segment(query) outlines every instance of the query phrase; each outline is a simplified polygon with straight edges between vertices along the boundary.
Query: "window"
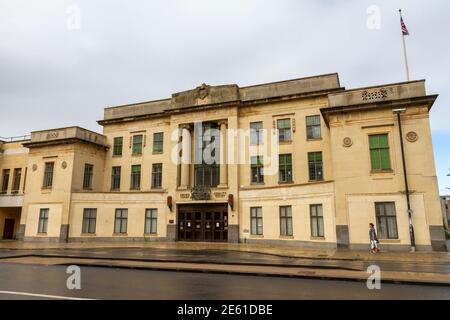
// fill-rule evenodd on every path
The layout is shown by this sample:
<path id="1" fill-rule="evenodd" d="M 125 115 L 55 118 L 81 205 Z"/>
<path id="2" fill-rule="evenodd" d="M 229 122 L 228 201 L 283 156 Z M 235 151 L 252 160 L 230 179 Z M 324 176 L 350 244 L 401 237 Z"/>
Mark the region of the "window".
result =
<path id="1" fill-rule="evenodd" d="M 162 153 L 163 151 L 163 145 L 164 133 L 154 133 L 153 138 L 153 152 L 158 153 Z"/>
<path id="2" fill-rule="evenodd" d="M 111 186 L 111 190 L 120 190 L 121 182 L 121 167 L 119 166 L 114 166 L 116 167 L 112 167 Z"/>
<path id="3" fill-rule="evenodd" d="M 280 232 L 281 236 L 291 236 L 293 235 L 292 214 L 292 210 L 291 206 L 282 206 L 284 207 L 280 207 Z"/>
<path id="4" fill-rule="evenodd" d="M 309 178 L 310 181 L 321 181 L 324 179 L 323 176 L 323 167 L 322 156 L 322 152 L 312 152 L 308 154 Z"/>
<path id="5" fill-rule="evenodd" d="M 377 222 L 378 236 L 381 239 L 398 239 L 396 212 L 395 203 L 391 202 L 387 202 L 383 203 L 375 203 L 376 215 Z"/>
<path id="6" fill-rule="evenodd" d="M 117 234 L 126 234 L 127 232 L 127 228 L 128 210 L 126 209 L 116 209 L 115 216 L 115 220 L 114 233 Z"/>
<path id="7" fill-rule="evenodd" d="M 157 189 L 162 187 L 162 164 L 153 164 L 152 167 L 152 189 Z"/>
<path id="8" fill-rule="evenodd" d="M 20 184 L 21 180 L 22 170 L 21 168 L 18 168 L 14 170 L 14 177 L 13 182 L 12 193 L 18 193 L 20 189 Z"/>
<path id="9" fill-rule="evenodd" d="M 263 145 L 264 141 L 263 140 L 263 122 L 252 122 L 254 123 L 250 123 L 250 144 L 253 145 Z"/>
<path id="10" fill-rule="evenodd" d="M 195 165 L 195 185 L 198 186 L 203 186 L 216 187 L 219 185 L 220 179 L 220 167 L 215 164 L 211 165 L 203 164 L 201 165 Z"/>
<path id="11" fill-rule="evenodd" d="M 133 190 L 139 190 L 141 186 L 141 165 L 133 165 L 131 169 L 131 184 L 130 188 Z"/>
<path id="12" fill-rule="evenodd" d="M 145 234 L 156 234 L 157 232 L 157 209 L 146 209 L 145 218 Z"/>
<path id="13" fill-rule="evenodd" d="M 203 123 L 202 127 L 197 128 L 195 134 L 195 164 L 194 168 L 195 180 L 195 186 L 200 186 L 217 187 L 220 182 L 220 176 L 219 155 L 217 151 L 220 149 L 220 141 L 219 136 L 220 132 L 217 123 Z"/>
<path id="14" fill-rule="evenodd" d="M 9 181 L 10 175 L 10 169 L 7 169 L 3 170 L 2 187 L 1 192 L 2 194 L 6 194 L 8 190 Z"/>
<path id="15" fill-rule="evenodd" d="M 143 147 L 143 135 L 137 135 L 133 136 L 132 155 L 142 155 Z"/>
<path id="16" fill-rule="evenodd" d="M 123 137 L 116 137 L 115 139 L 114 137 L 113 155 L 114 156 L 122 156 L 123 152 Z"/>
<path id="17" fill-rule="evenodd" d="M 52 188 L 53 184 L 54 163 L 55 162 L 48 162 L 46 163 L 45 164 L 45 168 L 44 175 L 43 188 Z"/>
<path id="18" fill-rule="evenodd" d="M 282 183 L 287 183 L 292 182 L 292 156 L 291 154 L 288 154 L 284 155 L 279 155 L 279 182 Z"/>
<path id="19" fill-rule="evenodd" d="M 287 142 L 291 141 L 291 120 L 289 119 L 282 119 L 277 121 L 277 125 L 279 136 L 279 142 Z"/>
<path id="20" fill-rule="evenodd" d="M 92 188 L 93 176 L 94 166 L 89 164 L 85 164 L 84 174 L 83 185 L 83 189 L 86 190 L 91 190 Z"/>
<path id="21" fill-rule="evenodd" d="M 48 224 L 49 210 L 50 209 L 40 209 L 39 219 L 38 228 L 38 233 L 43 234 L 47 233 Z"/>
<path id="22" fill-rule="evenodd" d="M 263 235 L 263 225 L 262 208 L 260 207 L 254 207 L 250 209 L 251 211 L 251 234 L 254 235 Z"/>
<path id="23" fill-rule="evenodd" d="M 84 209 L 83 216 L 82 233 L 85 234 L 95 234 L 96 230 L 96 225 L 97 209 Z"/>
<path id="24" fill-rule="evenodd" d="M 263 157 L 261 156 L 255 156 L 251 157 L 251 182 L 254 183 L 264 183 L 264 172 Z"/>
<path id="25" fill-rule="evenodd" d="M 388 135 L 386 134 L 382 134 L 378 135 L 373 135 L 369 136 L 370 153 L 371 161 L 371 166 L 373 171 L 391 170 L 390 156 L 389 152 Z"/>
<path id="26" fill-rule="evenodd" d="M 323 211 L 323 207 L 320 203 L 320 205 L 311 205 L 310 208 L 310 212 L 311 232 L 311 236 L 314 237 L 324 237 L 324 230 Z"/>
<path id="27" fill-rule="evenodd" d="M 321 119 L 320 115 L 316 115 L 318 116 L 307 116 L 306 118 L 307 138 L 308 139 L 320 139 L 321 137 Z"/>

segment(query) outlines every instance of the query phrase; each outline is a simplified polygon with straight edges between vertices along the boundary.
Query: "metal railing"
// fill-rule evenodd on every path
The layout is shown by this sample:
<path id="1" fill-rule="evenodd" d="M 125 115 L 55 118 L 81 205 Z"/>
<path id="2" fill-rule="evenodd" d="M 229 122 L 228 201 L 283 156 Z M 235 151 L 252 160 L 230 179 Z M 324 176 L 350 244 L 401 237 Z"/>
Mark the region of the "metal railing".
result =
<path id="1" fill-rule="evenodd" d="M 29 140 L 31 139 L 31 135 L 25 135 L 21 136 L 9 137 L 8 138 L 0 136 L 0 141 L 3 142 L 7 143 L 16 142 L 24 141 Z"/>

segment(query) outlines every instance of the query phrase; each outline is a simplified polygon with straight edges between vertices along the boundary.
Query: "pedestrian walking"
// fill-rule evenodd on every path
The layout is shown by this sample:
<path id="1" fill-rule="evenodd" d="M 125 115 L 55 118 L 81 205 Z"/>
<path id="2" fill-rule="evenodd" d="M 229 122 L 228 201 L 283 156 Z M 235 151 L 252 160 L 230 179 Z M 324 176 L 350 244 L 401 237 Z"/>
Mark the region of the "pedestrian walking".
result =
<path id="1" fill-rule="evenodd" d="M 379 245 L 379 241 L 377 237 L 377 235 L 374 224 L 370 222 L 369 227 L 369 233 L 370 245 L 371 249 L 370 252 L 372 253 L 376 253 L 380 252 Z"/>

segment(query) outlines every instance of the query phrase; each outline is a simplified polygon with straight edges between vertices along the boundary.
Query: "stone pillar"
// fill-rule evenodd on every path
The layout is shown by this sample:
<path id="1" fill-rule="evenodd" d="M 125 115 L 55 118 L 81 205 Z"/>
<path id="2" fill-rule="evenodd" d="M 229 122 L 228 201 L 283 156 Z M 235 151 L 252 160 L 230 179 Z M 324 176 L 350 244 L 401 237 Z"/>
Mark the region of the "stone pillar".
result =
<path id="1" fill-rule="evenodd" d="M 227 122 L 228 121 L 224 120 L 218 123 L 220 127 L 220 182 L 218 187 L 221 188 L 228 188 L 228 166 L 227 139 Z"/>
<path id="2" fill-rule="evenodd" d="M 191 129 L 190 125 L 181 125 L 182 135 L 182 149 L 181 164 L 180 181 L 180 185 L 179 189 L 184 190 L 189 189 L 190 183 L 190 176 L 191 154 L 191 138 L 190 129 Z"/>
<path id="3" fill-rule="evenodd" d="M 228 243 L 239 243 L 239 225 L 229 225 L 228 232 Z"/>
<path id="4" fill-rule="evenodd" d="M 62 242 L 68 242 L 69 236 L 69 224 L 62 224 L 60 228 L 60 237 L 59 241 Z"/>
<path id="5" fill-rule="evenodd" d="M 175 242 L 177 238 L 177 225 L 175 224 L 168 224 L 167 226 L 167 230 L 166 241 L 171 242 Z"/>
<path id="6" fill-rule="evenodd" d="M 440 225 L 438 226 L 430 226 L 429 228 L 430 232 L 430 236 L 432 248 L 433 251 L 442 252 L 446 252 L 447 250 L 446 240 L 444 227 Z"/>
<path id="7" fill-rule="evenodd" d="M 349 248 L 350 243 L 349 240 L 349 229 L 348 225 L 336 225 L 337 246 L 337 248 L 345 249 Z"/>
<path id="8" fill-rule="evenodd" d="M 24 224 L 20 224 L 18 233 L 18 237 L 17 237 L 19 241 L 24 241 L 25 237 L 25 235 L 26 225 Z"/>

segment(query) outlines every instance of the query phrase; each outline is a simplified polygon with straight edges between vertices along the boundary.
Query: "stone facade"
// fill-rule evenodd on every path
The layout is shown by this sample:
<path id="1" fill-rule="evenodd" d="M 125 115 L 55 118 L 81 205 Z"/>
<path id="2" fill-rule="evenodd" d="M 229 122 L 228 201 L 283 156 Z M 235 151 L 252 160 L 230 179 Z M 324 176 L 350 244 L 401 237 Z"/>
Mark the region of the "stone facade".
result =
<path id="1" fill-rule="evenodd" d="M 349 90 L 341 87 L 337 74 L 326 75 L 246 87 L 234 85 L 216 86 L 202 85 L 192 90 L 173 94 L 170 99 L 106 108 L 102 121 L 103 135 L 76 127 L 33 132 L 30 140 L 19 143 L 0 143 L 0 173 L 20 167 L 24 171 L 20 199 L 11 200 L 10 185 L 0 199 L 0 234 L 4 219 L 13 212 L 16 220 L 14 237 L 29 241 L 169 241 L 190 240 L 278 244 L 328 248 L 368 248 L 368 223 L 374 222 L 382 235 L 381 244 L 385 249 L 410 250 L 409 226 L 398 124 L 392 109 L 403 109 L 402 122 L 404 144 L 416 245 L 419 250 L 442 250 L 443 229 L 429 121 L 429 112 L 437 96 L 426 94 L 424 80 Z M 221 158 L 216 167 L 197 163 L 200 121 L 211 125 L 220 132 L 214 141 Z M 180 217 L 178 209 L 190 205 L 205 208 L 204 212 Z M 193 196 L 192 190 L 200 179 L 208 179 L 207 194 Z M 256 124 L 265 140 L 255 144 L 248 130 Z M 257 166 L 251 161 L 263 156 L 262 174 L 256 178 Z M 377 151 L 383 154 L 385 167 L 377 168 Z M 374 146 L 371 140 L 375 136 L 383 136 L 383 146 Z M 227 212 L 207 212 L 215 205 L 228 208 Z M 51 170 L 51 187 L 47 182 Z M 162 168 L 161 174 L 154 168 Z"/>

